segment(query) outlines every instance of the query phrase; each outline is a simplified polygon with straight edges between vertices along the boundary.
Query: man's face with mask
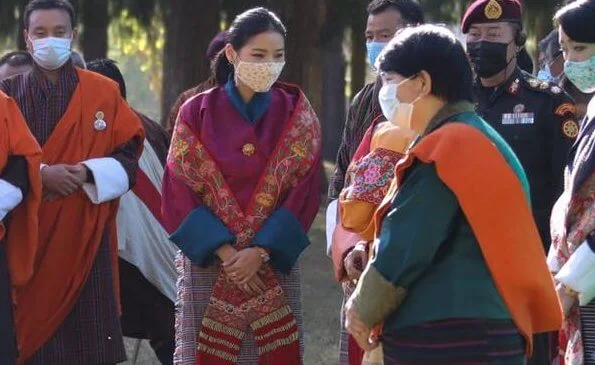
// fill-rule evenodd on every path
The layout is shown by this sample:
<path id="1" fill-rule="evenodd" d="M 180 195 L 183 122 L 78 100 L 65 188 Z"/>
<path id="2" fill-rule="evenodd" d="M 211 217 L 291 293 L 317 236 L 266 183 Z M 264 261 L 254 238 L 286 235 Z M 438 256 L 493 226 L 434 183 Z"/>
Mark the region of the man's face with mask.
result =
<path id="1" fill-rule="evenodd" d="M 507 22 L 496 22 L 492 23 L 479 23 L 471 25 L 467 37 L 467 50 L 475 71 L 480 78 L 486 79 L 494 77 L 503 72 L 511 65 L 516 66 L 516 55 L 519 49 L 514 40 L 519 28 L 515 25 Z"/>
<path id="2" fill-rule="evenodd" d="M 374 67 L 375 62 L 382 50 L 394 36 L 398 29 L 400 29 L 406 25 L 399 11 L 393 8 L 387 8 L 386 10 L 376 14 L 370 14 L 368 18 L 365 34 L 368 53 L 368 60 L 371 66 Z"/>
<path id="3" fill-rule="evenodd" d="M 52 71 L 61 67 L 70 59 L 72 42 L 77 37 L 77 30 L 73 28 L 71 18 L 67 11 L 60 9 L 39 9 L 33 11 L 29 17 L 26 29 L 24 31 L 24 35 L 27 46 L 36 63 L 44 69 Z"/>

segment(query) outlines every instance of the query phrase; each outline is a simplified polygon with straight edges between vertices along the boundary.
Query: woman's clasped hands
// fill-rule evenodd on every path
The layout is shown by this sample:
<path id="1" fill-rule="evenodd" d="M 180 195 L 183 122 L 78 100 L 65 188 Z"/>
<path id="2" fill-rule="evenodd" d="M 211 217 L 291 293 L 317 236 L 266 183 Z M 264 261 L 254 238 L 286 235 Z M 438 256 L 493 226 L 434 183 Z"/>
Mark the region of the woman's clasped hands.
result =
<path id="1" fill-rule="evenodd" d="M 266 290 L 266 286 L 260 274 L 264 265 L 264 260 L 259 249 L 254 247 L 249 247 L 238 251 L 229 244 L 227 247 L 219 252 L 219 256 L 223 263 L 222 264 L 223 269 L 230 280 L 249 296 L 256 296 L 264 294 Z"/>

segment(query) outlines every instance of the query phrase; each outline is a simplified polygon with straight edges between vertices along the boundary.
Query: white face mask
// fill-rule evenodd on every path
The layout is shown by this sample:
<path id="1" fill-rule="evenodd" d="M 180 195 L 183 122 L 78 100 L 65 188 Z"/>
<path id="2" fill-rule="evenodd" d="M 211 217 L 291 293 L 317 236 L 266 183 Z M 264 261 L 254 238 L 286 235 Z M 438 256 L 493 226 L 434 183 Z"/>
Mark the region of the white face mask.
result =
<path id="1" fill-rule="evenodd" d="M 416 102 L 422 97 L 420 96 L 410 103 L 403 103 L 398 98 L 398 89 L 400 85 L 412 79 L 413 78 L 408 78 L 397 84 L 387 84 L 382 87 L 379 93 L 379 101 L 383 114 L 388 121 L 401 128 L 411 129 L 413 111 L 415 102 Z"/>
<path id="2" fill-rule="evenodd" d="M 46 37 L 46 38 L 35 39 L 33 40 L 29 38 L 32 44 L 33 50 L 33 58 L 38 65 L 44 69 L 49 70 L 55 70 L 61 67 L 70 59 L 71 53 L 71 47 L 72 39 L 70 38 Z"/>
<path id="3" fill-rule="evenodd" d="M 236 79 L 241 81 L 253 91 L 261 93 L 269 91 L 272 86 L 278 79 L 285 65 L 285 62 L 249 62 L 239 61 L 235 66 L 235 75 Z"/>

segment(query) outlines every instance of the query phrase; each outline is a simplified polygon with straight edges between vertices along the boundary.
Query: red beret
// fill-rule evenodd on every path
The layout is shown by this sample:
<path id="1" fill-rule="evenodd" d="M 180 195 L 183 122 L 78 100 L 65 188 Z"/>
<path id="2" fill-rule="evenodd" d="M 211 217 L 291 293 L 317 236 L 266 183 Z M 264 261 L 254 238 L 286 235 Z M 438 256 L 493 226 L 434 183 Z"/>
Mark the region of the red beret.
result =
<path id="1" fill-rule="evenodd" d="M 466 34 L 472 24 L 479 23 L 502 22 L 502 21 L 517 22 L 522 25 L 522 6 L 520 0 L 476 0 L 468 8 L 462 20 L 461 25 L 462 31 Z"/>

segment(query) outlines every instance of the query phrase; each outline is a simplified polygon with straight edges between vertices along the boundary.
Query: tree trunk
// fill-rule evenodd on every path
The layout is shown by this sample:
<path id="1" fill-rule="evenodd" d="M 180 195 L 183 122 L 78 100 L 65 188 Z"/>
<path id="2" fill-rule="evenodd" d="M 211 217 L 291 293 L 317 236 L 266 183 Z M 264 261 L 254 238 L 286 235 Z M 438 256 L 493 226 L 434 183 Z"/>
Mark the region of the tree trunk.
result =
<path id="1" fill-rule="evenodd" d="M 319 118 L 323 115 L 322 110 L 323 85 L 322 81 L 323 63 L 321 45 L 322 26 L 326 18 L 327 0 L 275 0 L 270 8 L 275 10 L 288 28 L 288 36 L 286 60 L 287 64 L 281 80 L 289 81 L 301 87 L 316 111 Z M 325 174 L 321 186 L 321 193 L 326 191 L 328 182 Z M 325 121 L 321 120 L 323 126 Z"/>
<path id="2" fill-rule="evenodd" d="M 226 15 L 226 20 L 229 26 L 236 16 L 240 14 L 245 11 L 254 7 L 261 6 L 266 7 L 272 10 L 276 10 L 271 7 L 271 0 L 223 0 L 223 9 Z"/>
<path id="3" fill-rule="evenodd" d="M 320 116 L 322 101 L 322 62 L 320 44 L 321 29 L 325 19 L 326 13 L 325 1 L 317 0 L 297 0 L 289 1 L 277 0 L 285 5 L 280 13 L 288 29 L 287 59 L 287 66 L 282 76 L 284 80 L 298 85 L 302 88 L 317 112 Z"/>
<path id="4" fill-rule="evenodd" d="M 533 33 L 535 37 L 535 43 L 537 44 L 551 32 L 552 28 L 551 14 L 548 12 L 540 11 L 533 20 L 533 29 L 525 30 L 531 33 Z M 537 47 L 533 56 L 536 60 L 538 59 L 537 54 Z M 536 65 L 536 69 L 538 69 L 540 65 Z"/>
<path id="5" fill-rule="evenodd" d="M 363 14 L 354 18 L 351 23 L 352 36 L 352 48 L 351 71 L 351 98 L 365 85 L 366 79 L 366 70 L 367 66 L 366 59 L 367 52 L 365 35 L 366 23 L 366 18 Z"/>
<path id="6" fill-rule="evenodd" d="M 162 105 L 162 120 L 166 119 L 171 107 L 181 92 L 193 87 L 209 77 L 211 72 L 205 53 L 210 41 L 219 30 L 220 10 L 220 5 L 218 1 L 208 0 L 172 0 L 166 20 L 163 68 Z"/>
<path id="7" fill-rule="evenodd" d="M 321 120 L 324 140 L 323 149 L 323 159 L 331 161 L 335 161 L 337 152 L 342 138 L 342 132 L 345 120 L 346 109 L 345 86 L 345 74 L 346 64 L 343 51 L 344 30 L 340 7 L 334 5 L 342 0 L 330 0 L 325 25 L 322 32 L 322 46 L 323 72 L 322 109 Z"/>
<path id="8" fill-rule="evenodd" d="M 18 5 L 19 9 L 19 17 L 17 26 L 16 39 L 17 48 L 20 50 L 26 50 L 26 44 L 24 36 L 24 11 L 27 4 L 30 0 L 20 0 Z"/>
<path id="9" fill-rule="evenodd" d="M 93 60 L 107 57 L 108 47 L 108 28 L 110 20 L 108 10 L 108 0 L 84 0 L 82 3 L 82 15 L 81 17 L 83 25 L 81 37 L 81 45 L 85 60 Z"/>

